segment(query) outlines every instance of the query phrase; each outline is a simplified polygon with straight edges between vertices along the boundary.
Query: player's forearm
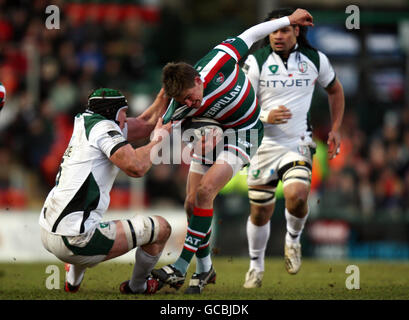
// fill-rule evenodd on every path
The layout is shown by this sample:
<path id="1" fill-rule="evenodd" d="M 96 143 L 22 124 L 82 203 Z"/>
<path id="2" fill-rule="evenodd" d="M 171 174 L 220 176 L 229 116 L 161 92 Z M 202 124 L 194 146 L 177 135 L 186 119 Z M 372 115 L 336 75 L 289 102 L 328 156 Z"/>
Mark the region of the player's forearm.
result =
<path id="1" fill-rule="evenodd" d="M 139 172 L 140 176 L 144 176 L 151 167 L 152 166 L 152 162 L 155 157 L 154 152 L 153 154 L 152 150 L 160 141 L 158 140 L 156 141 L 152 141 L 148 144 L 142 147 L 135 149 L 136 160 L 139 164 L 140 170 Z"/>
<path id="2" fill-rule="evenodd" d="M 256 25 L 248 29 L 238 36 L 246 43 L 249 48 L 251 47 L 253 43 L 257 42 L 271 33 L 277 30 L 290 25 L 290 21 L 288 17 L 284 17 L 270 21 L 264 22 Z"/>
<path id="3" fill-rule="evenodd" d="M 340 130 L 343 118 L 345 106 L 345 101 L 344 96 L 343 89 L 341 85 L 339 85 L 333 92 L 329 93 L 328 98 L 330 108 L 331 120 L 331 131 L 338 131 Z"/>

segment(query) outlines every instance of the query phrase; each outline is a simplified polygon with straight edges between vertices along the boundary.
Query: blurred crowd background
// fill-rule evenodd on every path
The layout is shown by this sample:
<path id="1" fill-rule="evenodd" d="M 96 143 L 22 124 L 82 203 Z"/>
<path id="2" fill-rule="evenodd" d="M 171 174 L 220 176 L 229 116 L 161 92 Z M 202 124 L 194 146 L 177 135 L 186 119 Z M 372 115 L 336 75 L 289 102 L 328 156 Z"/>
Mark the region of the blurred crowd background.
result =
<path id="1" fill-rule="evenodd" d="M 359 29 L 346 29 L 345 24 L 347 2 L 339 0 L 325 1 L 243 1 L 223 0 L 191 1 L 186 0 L 90 1 L 0 0 L 0 80 L 7 88 L 7 102 L 0 115 L 0 210 L 39 210 L 49 190 L 53 187 L 60 160 L 71 135 L 74 115 L 83 110 L 90 92 L 96 87 L 114 87 L 124 92 L 128 98 L 131 115 L 137 115 L 149 105 L 159 90 L 161 69 L 167 62 L 182 60 L 193 63 L 219 42 L 263 20 L 273 7 L 302 7 L 311 11 L 315 18 L 315 26 L 307 35 L 313 45 L 328 55 L 345 89 L 346 107 L 342 131 L 341 154 L 329 163 L 326 158 L 326 142 L 330 118 L 327 99 L 323 90 L 318 87 L 314 95 L 311 116 L 318 148 L 315 158 L 311 198 L 312 217 L 340 217 L 353 220 L 385 220 L 409 221 L 409 142 L 408 55 L 404 43 L 409 36 L 403 25 L 409 21 L 409 5 L 407 1 L 357 1 L 360 11 Z M 120 174 L 111 195 L 111 209 L 148 208 L 164 206 L 182 208 L 188 165 L 157 165 L 142 179 L 135 180 Z M 246 216 L 248 212 L 245 176 L 239 174 L 220 196 L 219 203 L 227 211 Z M 51 15 L 45 11 L 48 5 L 56 5 L 60 11 L 59 29 L 46 29 L 45 20 Z M 222 201 L 233 194 L 242 200 L 243 205 L 238 207 L 236 202 Z"/>

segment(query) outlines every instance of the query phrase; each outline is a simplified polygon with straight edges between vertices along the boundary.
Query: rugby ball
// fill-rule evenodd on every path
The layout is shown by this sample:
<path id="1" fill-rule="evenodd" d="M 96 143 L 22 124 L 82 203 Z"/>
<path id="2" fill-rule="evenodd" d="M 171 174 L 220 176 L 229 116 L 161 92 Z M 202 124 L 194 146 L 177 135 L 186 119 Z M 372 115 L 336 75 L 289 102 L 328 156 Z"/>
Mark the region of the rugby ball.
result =
<path id="1" fill-rule="evenodd" d="M 181 129 L 183 133 L 190 129 L 193 137 L 193 135 L 198 139 L 204 136 L 208 133 L 213 132 L 214 134 L 221 135 L 223 134 L 223 126 L 217 120 L 209 118 L 201 117 L 191 117 L 183 120 L 181 125 Z"/>

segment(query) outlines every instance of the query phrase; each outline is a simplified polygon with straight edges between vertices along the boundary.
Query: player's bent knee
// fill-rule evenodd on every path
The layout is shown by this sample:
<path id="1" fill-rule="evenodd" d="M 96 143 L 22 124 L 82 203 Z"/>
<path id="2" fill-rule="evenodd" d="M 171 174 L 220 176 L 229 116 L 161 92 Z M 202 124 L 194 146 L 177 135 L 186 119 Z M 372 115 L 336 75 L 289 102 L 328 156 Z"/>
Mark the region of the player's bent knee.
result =
<path id="1" fill-rule="evenodd" d="M 307 202 L 307 200 L 303 197 L 299 195 L 292 195 L 292 196 L 286 199 L 286 205 L 287 209 L 291 212 L 297 212 L 303 209 L 305 206 Z"/>
<path id="2" fill-rule="evenodd" d="M 161 226 L 160 222 L 163 218 L 156 216 L 149 216 L 149 217 L 138 215 L 133 218 L 121 221 L 124 229 L 124 232 L 126 236 L 129 250 L 133 249 L 137 246 L 154 243 L 158 238 L 160 232 Z"/>
<path id="3" fill-rule="evenodd" d="M 296 188 L 290 188 L 292 189 L 287 188 L 284 193 L 285 194 L 286 204 L 287 209 L 291 212 L 297 212 L 301 210 L 306 206 L 308 199 L 308 188 L 298 187 Z"/>
<path id="4" fill-rule="evenodd" d="M 154 216 L 157 220 L 159 223 L 159 233 L 157 238 L 155 242 L 158 243 L 165 243 L 169 238 L 171 234 L 172 229 L 171 226 L 167 220 L 160 216 Z"/>

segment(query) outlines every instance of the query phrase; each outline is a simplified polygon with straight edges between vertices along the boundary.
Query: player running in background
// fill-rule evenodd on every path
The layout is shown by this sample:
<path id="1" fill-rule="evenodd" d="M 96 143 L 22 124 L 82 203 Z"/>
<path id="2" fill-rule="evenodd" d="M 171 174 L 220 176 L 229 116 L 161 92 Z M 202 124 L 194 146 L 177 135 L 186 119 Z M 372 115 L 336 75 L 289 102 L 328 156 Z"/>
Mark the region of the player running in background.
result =
<path id="1" fill-rule="evenodd" d="M 173 98 L 164 116 L 164 124 L 170 121 L 200 116 L 215 119 L 226 129 L 232 132 L 236 139 L 224 139 L 223 148 L 212 165 L 206 165 L 192 160 L 187 183 L 187 196 L 185 202 L 185 209 L 189 217 L 187 233 L 182 251 L 175 263 L 153 270 L 152 275 L 177 289 L 183 285 L 186 273 L 192 258 L 196 253 L 197 261 L 197 268 L 185 293 L 200 294 L 207 283 L 215 282 L 216 274 L 211 261 L 209 242 L 213 212 L 213 201 L 220 190 L 243 166 L 249 163 L 251 157 L 261 142 L 263 134 L 263 125 L 259 119 L 260 109 L 253 89 L 249 81 L 238 65 L 239 60 L 247 53 L 252 44 L 275 30 L 294 24 L 307 25 L 312 26 L 312 17 L 306 10 L 298 9 L 287 17 L 259 24 L 245 31 L 237 37 L 227 39 L 213 49 L 193 67 L 185 63 L 169 63 L 163 70 L 163 84 L 166 94 Z M 251 129 L 255 134 L 255 140 L 250 137 Z"/>
<path id="2" fill-rule="evenodd" d="M 254 88 L 262 110 L 260 117 L 264 124 L 264 137 L 261 145 L 257 151 L 257 161 L 250 163 L 248 174 L 249 196 L 251 210 L 246 229 L 249 244 L 250 266 L 245 279 L 244 288 L 260 287 L 263 275 L 265 250 L 269 238 L 270 228 L 269 222 L 275 208 L 275 190 L 280 179 L 283 183 L 285 202 L 285 214 L 287 226 L 284 251 L 286 269 L 291 274 L 296 274 L 301 266 L 301 252 L 300 237 L 309 212 L 307 201 L 310 188 L 312 159 L 316 146 L 312 139 L 312 130 L 309 120 L 309 110 L 316 81 L 327 91 L 331 116 L 331 130 L 328 136 L 328 156 L 330 160 L 338 154 L 340 145 L 340 128 L 344 111 L 344 98 L 343 89 L 327 57 L 321 52 L 311 47 L 306 38 L 307 27 L 292 23 L 273 32 L 265 40 L 265 45 L 247 58 L 243 67 Z M 285 9 L 271 11 L 266 21 L 275 21 L 293 12 Z"/>
<path id="3" fill-rule="evenodd" d="M 0 112 L 4 106 L 6 99 L 6 90 L 2 83 L 0 81 Z"/>
<path id="4" fill-rule="evenodd" d="M 139 215 L 127 220 L 104 221 L 103 216 L 109 205 L 110 199 L 109 194 L 115 179 L 120 169 L 130 176 L 135 178 L 143 176 L 152 165 L 150 154 L 151 149 L 160 142 L 160 137 L 155 130 L 151 143 L 134 150 L 129 142 L 149 135 L 153 129 L 170 130 L 170 125 L 163 126 L 161 117 L 168 103 L 162 89 L 153 103 L 143 114 L 136 118 L 127 118 L 126 113 L 128 108 L 126 99 L 118 90 L 102 88 L 96 90 L 90 95 L 86 111 L 76 116 L 71 140 L 62 158 L 55 186 L 48 195 L 40 214 L 41 235 L 43 246 L 66 264 L 65 292 L 76 292 L 79 288 L 87 268 L 124 254 L 138 246 L 135 253 L 135 263 L 131 279 L 122 283 L 119 290 L 123 293 L 155 293 L 159 286 L 159 281 L 148 277 L 152 269 L 157 262 L 170 235 L 171 229 L 167 221 L 159 216 L 144 217 Z"/>

